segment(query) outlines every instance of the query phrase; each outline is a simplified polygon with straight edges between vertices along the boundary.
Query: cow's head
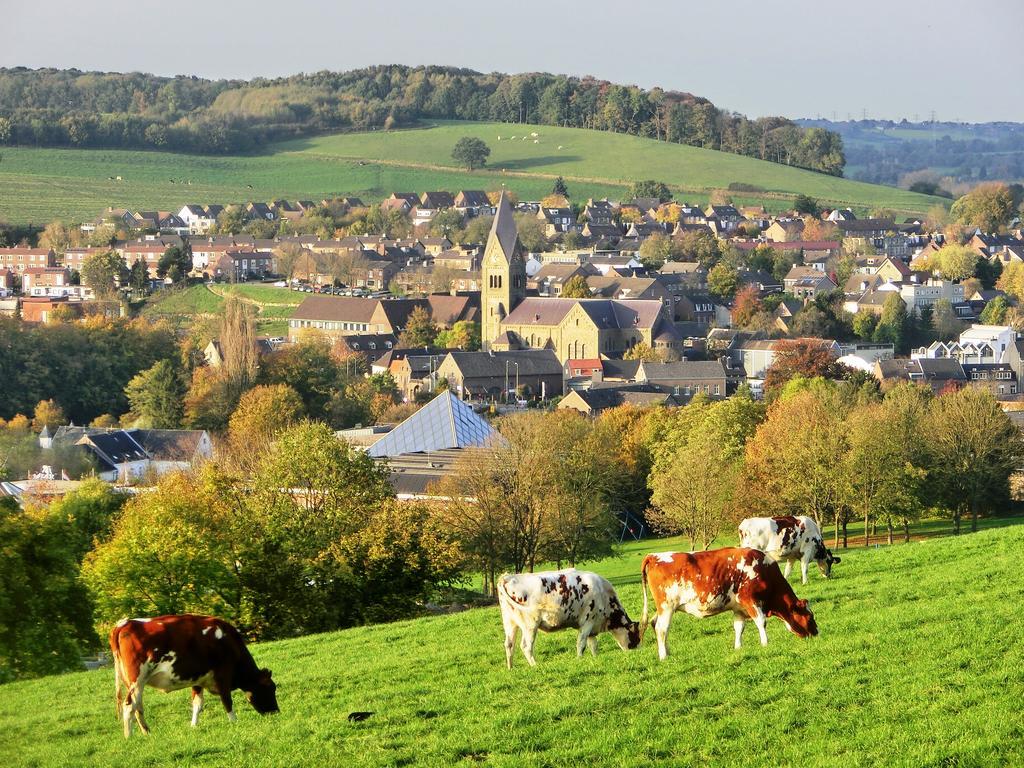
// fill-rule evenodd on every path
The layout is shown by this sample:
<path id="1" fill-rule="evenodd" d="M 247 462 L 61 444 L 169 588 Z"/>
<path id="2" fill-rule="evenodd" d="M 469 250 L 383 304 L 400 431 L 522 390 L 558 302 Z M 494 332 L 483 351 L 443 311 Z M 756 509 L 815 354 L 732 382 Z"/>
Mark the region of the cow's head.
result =
<path id="1" fill-rule="evenodd" d="M 827 578 L 831 578 L 831 572 L 833 564 L 841 562 L 841 558 L 833 554 L 822 542 L 818 542 L 817 549 L 815 555 L 815 559 L 822 574 Z"/>
<path id="2" fill-rule="evenodd" d="M 607 627 L 622 650 L 629 650 L 637 648 L 641 644 L 642 634 L 640 623 L 636 621 L 631 621 L 621 607 L 615 606 L 610 614 Z"/>
<path id="3" fill-rule="evenodd" d="M 798 599 L 789 607 L 789 615 L 784 618 L 786 624 L 790 631 L 797 635 L 798 637 L 805 638 L 818 635 L 818 628 L 813 614 L 809 609 L 807 600 L 803 599 Z"/>
<path id="4" fill-rule="evenodd" d="M 261 714 L 277 713 L 279 709 L 276 698 L 276 685 L 272 679 L 272 671 L 266 668 L 259 671 L 251 689 L 246 691 L 246 696 L 250 704 Z"/>

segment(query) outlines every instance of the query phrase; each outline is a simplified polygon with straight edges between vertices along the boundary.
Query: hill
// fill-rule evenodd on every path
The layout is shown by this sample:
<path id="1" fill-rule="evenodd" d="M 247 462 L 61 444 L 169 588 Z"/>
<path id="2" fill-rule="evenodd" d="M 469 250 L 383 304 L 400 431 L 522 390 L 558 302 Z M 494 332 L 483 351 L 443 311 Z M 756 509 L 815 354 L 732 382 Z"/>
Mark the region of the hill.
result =
<path id="1" fill-rule="evenodd" d="M 541 636 L 536 645 L 539 667 L 530 670 L 518 656 L 511 673 L 503 667 L 502 630 L 496 607 L 254 646 L 256 660 L 273 668 L 282 714 L 262 719 L 235 695 L 240 719 L 233 725 L 210 698 L 198 729 L 189 728 L 189 693 L 146 693 L 146 710 L 154 735 L 125 744 L 114 712 L 110 669 L 11 684 L 0 688 L 0 754 L 19 765 L 211 765 L 529 765 L 686 766 L 709 765 L 896 765 L 919 766 L 1022 764 L 1024 753 L 1018 709 L 1023 693 L 1019 566 L 1024 526 L 1018 525 L 961 537 L 845 552 L 831 582 L 814 573 L 798 594 L 809 599 L 822 633 L 817 639 L 798 641 L 774 618 L 768 622 L 769 647 L 761 648 L 749 627 L 743 650 L 733 651 L 729 616 L 699 620 L 677 613 L 670 634 L 671 657 L 659 664 L 651 636 L 638 651 L 623 653 L 603 634 L 598 658 L 575 659 L 573 632 Z M 612 579 L 634 618 L 639 611 L 638 565 L 644 551 L 685 547 L 679 540 L 630 544 L 622 556 L 594 568 Z M 364 723 L 348 723 L 348 712 L 374 711 Z"/>
<path id="2" fill-rule="evenodd" d="M 55 218 L 92 219 L 108 206 L 127 206 L 137 209 L 178 210 L 184 203 L 237 202 L 285 197 L 317 200 L 336 195 L 358 195 L 370 202 L 396 191 L 443 189 L 498 189 L 503 183 L 524 198 L 537 199 L 550 192 L 553 178 L 564 175 L 575 199 L 624 196 L 631 181 L 652 177 L 670 184 L 680 198 L 706 203 L 708 192 L 738 182 L 766 190 L 733 194 L 737 203 L 762 203 L 774 210 L 785 208 L 797 193 L 809 194 L 828 205 L 862 208 L 885 207 L 906 215 L 924 213 L 938 198 L 853 181 L 737 155 L 609 132 L 500 123 L 450 122 L 419 130 L 342 134 L 279 143 L 258 154 L 216 157 L 140 150 L 4 148 L 0 165 L 0 221 L 41 224 Z M 449 154 L 456 141 L 463 135 L 481 136 L 493 150 L 486 169 L 470 173 L 456 167 Z M 537 140 L 512 139 L 536 132 Z"/>
<path id="3" fill-rule="evenodd" d="M 282 336 L 287 334 L 287 320 L 304 298 L 304 294 L 264 284 L 212 285 L 198 284 L 179 290 L 168 290 L 159 292 L 147 300 L 142 314 L 151 319 L 185 320 L 190 323 L 197 318 L 213 319 L 220 313 L 225 297 L 232 293 L 256 308 L 257 332 L 262 335 Z"/>

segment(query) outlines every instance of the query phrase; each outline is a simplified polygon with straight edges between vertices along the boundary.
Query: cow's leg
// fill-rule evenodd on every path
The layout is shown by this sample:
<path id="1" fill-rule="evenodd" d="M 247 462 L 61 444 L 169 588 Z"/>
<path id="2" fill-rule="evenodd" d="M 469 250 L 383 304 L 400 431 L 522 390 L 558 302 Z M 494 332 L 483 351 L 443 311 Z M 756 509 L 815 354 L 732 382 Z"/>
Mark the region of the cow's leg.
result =
<path id="1" fill-rule="evenodd" d="M 227 714 L 229 720 L 233 723 L 237 718 L 233 710 L 230 675 L 220 674 L 215 674 L 214 676 L 216 687 Z"/>
<path id="2" fill-rule="evenodd" d="M 784 571 L 784 577 L 788 580 L 790 576 L 792 569 L 792 564 L 793 566 L 792 560 L 787 560 Z"/>
<path id="3" fill-rule="evenodd" d="M 741 649 L 741 639 L 747 621 L 746 617 L 740 614 L 737 614 L 734 619 L 734 624 L 735 638 L 734 649 Z"/>
<path id="4" fill-rule="evenodd" d="M 659 610 L 655 623 L 655 631 L 657 639 L 659 652 L 659 659 L 663 660 L 668 656 L 667 642 L 667 638 L 672 616 L 672 610 Z"/>
<path id="5" fill-rule="evenodd" d="M 587 645 L 589 633 L 589 627 L 585 626 L 580 628 L 577 641 L 577 656 L 581 658 Z"/>
<path id="6" fill-rule="evenodd" d="M 809 558 L 805 556 L 805 557 L 801 559 L 801 568 L 802 584 L 806 585 L 808 582 L 808 574 Z"/>
<path id="7" fill-rule="evenodd" d="M 758 629 L 760 636 L 760 641 L 762 646 L 767 646 L 768 642 L 768 639 L 765 626 L 766 624 L 766 617 L 760 607 L 755 607 L 752 617 L 754 622 Z"/>
<path id="8" fill-rule="evenodd" d="M 200 686 L 192 686 L 192 717 L 191 724 L 193 727 L 197 726 L 199 715 L 203 708 L 204 700 L 204 689 Z"/>
<path id="9" fill-rule="evenodd" d="M 532 627 L 522 629 L 520 645 L 522 651 L 528 663 L 532 666 L 536 666 L 536 661 L 533 654 L 533 647 L 537 632 L 537 626 L 530 626 Z"/>
<path id="10" fill-rule="evenodd" d="M 505 640 L 504 644 L 506 657 L 506 664 L 508 669 L 512 668 L 514 646 L 518 627 L 514 622 L 509 619 L 505 619 L 503 623 L 504 624 Z"/>
<path id="11" fill-rule="evenodd" d="M 597 637 L 593 635 L 589 635 L 587 639 L 587 643 L 592 656 L 596 657 L 598 649 Z"/>
<path id="12" fill-rule="evenodd" d="M 148 735 L 150 730 L 144 718 L 143 689 L 144 691 L 146 676 L 141 672 L 139 677 L 135 683 L 132 699 L 135 718 L 143 734 Z"/>

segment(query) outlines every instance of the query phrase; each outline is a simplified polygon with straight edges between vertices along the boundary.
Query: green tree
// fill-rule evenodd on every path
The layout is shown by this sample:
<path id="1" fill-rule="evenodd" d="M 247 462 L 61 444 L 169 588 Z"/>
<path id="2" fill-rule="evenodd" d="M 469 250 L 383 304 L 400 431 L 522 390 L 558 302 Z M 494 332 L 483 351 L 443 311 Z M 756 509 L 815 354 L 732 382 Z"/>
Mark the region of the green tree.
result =
<path id="1" fill-rule="evenodd" d="M 971 531 L 977 531 L 977 516 L 982 511 L 994 509 L 1005 503 L 1009 493 L 1009 477 L 1019 466 L 1022 450 L 1020 432 L 988 391 L 966 386 L 959 390 L 945 393 L 936 399 L 926 422 L 927 441 L 931 452 L 930 464 L 938 492 L 938 502 L 953 513 L 954 533 L 959 533 L 962 516 L 969 511 L 971 517 Z"/>
<path id="2" fill-rule="evenodd" d="M 932 320 L 932 327 L 936 336 L 940 340 L 947 341 L 958 337 L 963 328 L 964 324 L 956 315 L 951 302 L 947 299 L 940 299 L 934 304 Z"/>
<path id="3" fill-rule="evenodd" d="M 629 360 L 638 360 L 652 362 L 662 362 L 664 359 L 663 355 L 657 350 L 653 349 L 644 342 L 639 342 L 626 351 L 623 355 L 623 358 Z"/>
<path id="4" fill-rule="evenodd" d="M 709 269 L 716 264 L 721 257 L 721 251 L 719 241 L 710 230 L 700 229 L 685 232 L 675 238 L 675 256 L 673 260 L 680 261 L 694 261 L 700 263 L 704 268 Z"/>
<path id="5" fill-rule="evenodd" d="M 1014 213 L 1014 201 L 1012 192 L 1006 184 L 1000 183 L 980 184 L 970 192 L 956 200 L 952 205 L 951 214 L 956 221 L 967 226 L 976 227 L 985 232 L 995 232 L 1006 225 Z"/>
<path id="6" fill-rule="evenodd" d="M 961 281 L 974 275 L 979 258 L 977 252 L 970 248 L 956 244 L 949 244 L 940 249 L 935 256 L 936 266 L 946 280 Z"/>
<path id="7" fill-rule="evenodd" d="M 672 199 L 673 194 L 665 183 L 654 180 L 641 180 L 635 182 L 631 185 L 629 193 L 630 197 L 634 199 L 641 198 L 656 198 L 662 203 L 667 202 Z"/>
<path id="8" fill-rule="evenodd" d="M 997 296 L 987 303 L 979 317 L 979 323 L 988 325 L 1004 325 L 1010 308 L 1004 296 Z"/>
<path id="9" fill-rule="evenodd" d="M 192 268 L 192 260 L 191 255 L 186 247 L 176 246 L 170 246 L 164 253 L 159 260 L 157 268 L 157 276 L 162 279 L 169 278 L 174 283 L 179 283 L 186 279 Z"/>
<path id="10" fill-rule="evenodd" d="M 301 398 L 307 417 L 320 419 L 325 417 L 328 404 L 333 394 L 338 388 L 341 370 L 324 338 L 310 337 L 278 350 L 267 357 L 260 371 L 259 382 L 263 384 L 282 384 L 291 387 Z"/>
<path id="11" fill-rule="evenodd" d="M 456 240 L 464 223 L 464 218 L 462 212 L 453 208 L 438 211 L 431 220 L 430 225 L 430 234 L 437 236 L 441 236 Z"/>
<path id="12" fill-rule="evenodd" d="M 129 283 L 131 287 L 137 290 L 142 290 L 147 287 L 149 280 L 149 276 L 148 269 L 143 259 L 138 259 L 132 265 L 129 272 Z"/>
<path id="13" fill-rule="evenodd" d="M 3 543 L 3 555 L 0 559 L 0 682 L 52 674 L 81 668 L 81 654 L 96 645 L 96 638 L 91 626 L 91 602 L 80 581 L 74 543 L 77 539 L 70 522 L 62 515 L 20 509 L 12 498 L 0 498 L 0 539 Z"/>
<path id="14" fill-rule="evenodd" d="M 564 298 L 591 298 L 592 294 L 586 279 L 583 275 L 575 275 L 565 282 L 559 295 Z"/>
<path id="15" fill-rule="evenodd" d="M 114 524 L 127 497 L 108 483 L 97 478 L 85 479 L 76 489 L 50 503 L 47 514 L 57 520 L 66 521 L 69 526 L 69 540 L 70 550 L 79 564 L 95 546 L 109 538 Z"/>
<path id="16" fill-rule="evenodd" d="M 457 162 L 471 171 L 484 166 L 491 151 L 485 142 L 478 138 L 466 136 L 459 139 L 453 148 L 451 156 Z"/>
<path id="17" fill-rule="evenodd" d="M 552 194 L 561 196 L 567 199 L 569 198 L 568 188 L 562 176 L 558 176 L 552 189 Z"/>
<path id="18" fill-rule="evenodd" d="M 852 327 L 855 334 L 861 339 L 868 340 L 872 339 L 879 320 L 879 316 L 870 310 L 865 309 L 861 309 L 854 316 L 852 323 Z"/>
<path id="19" fill-rule="evenodd" d="M 518 230 L 519 242 L 527 252 L 542 252 L 548 249 L 548 242 L 544 226 L 536 216 L 522 213 L 518 213 L 513 216 Z"/>
<path id="20" fill-rule="evenodd" d="M 155 429 L 177 429 L 181 425 L 184 409 L 185 388 L 178 370 L 171 360 L 163 360 L 135 376 L 126 386 L 125 392 L 129 402 L 132 415 L 148 427 Z"/>
<path id="21" fill-rule="evenodd" d="M 109 298 L 116 293 L 117 286 L 123 282 L 126 274 L 126 269 L 123 259 L 112 251 L 107 251 L 90 255 L 84 262 L 80 271 L 82 283 L 92 288 L 98 298 Z"/>
<path id="22" fill-rule="evenodd" d="M 648 270 L 657 270 L 668 260 L 671 250 L 671 242 L 667 235 L 657 232 L 645 238 L 641 244 L 638 252 L 640 260 Z"/>
<path id="23" fill-rule="evenodd" d="M 437 336 L 438 329 L 427 310 L 420 306 L 416 306 L 407 318 L 406 325 L 399 337 L 399 345 L 407 348 L 424 347 L 429 347 Z"/>
<path id="24" fill-rule="evenodd" d="M 304 414 L 303 402 L 298 393 L 287 384 L 257 386 L 243 394 L 229 420 L 228 437 L 236 458 L 246 459 L 263 454 L 279 433 L 300 421 Z"/>
<path id="25" fill-rule="evenodd" d="M 898 354 L 905 354 L 908 347 L 907 332 L 908 321 L 906 305 L 898 293 L 894 292 L 884 302 L 883 309 L 873 336 L 873 341 L 881 343 L 893 343 Z"/>
<path id="26" fill-rule="evenodd" d="M 736 292 L 739 277 L 736 269 L 721 261 L 709 270 L 707 280 L 709 290 L 715 295 L 727 299 L 732 298 Z"/>
<path id="27" fill-rule="evenodd" d="M 797 213 L 806 215 L 816 217 L 820 214 L 820 206 L 816 199 L 804 194 L 799 194 L 794 200 L 793 208 Z"/>

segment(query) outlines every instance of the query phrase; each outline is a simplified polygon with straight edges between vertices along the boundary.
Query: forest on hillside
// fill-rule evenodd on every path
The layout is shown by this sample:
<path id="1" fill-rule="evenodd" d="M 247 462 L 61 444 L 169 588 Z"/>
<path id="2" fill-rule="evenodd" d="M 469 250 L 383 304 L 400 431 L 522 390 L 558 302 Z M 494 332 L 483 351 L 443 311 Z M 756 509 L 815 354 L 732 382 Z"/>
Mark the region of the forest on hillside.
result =
<path id="1" fill-rule="evenodd" d="M 224 154 L 248 152 L 272 141 L 332 131 L 362 131 L 416 126 L 422 120 L 443 119 L 520 122 L 611 131 L 739 154 L 841 176 L 845 162 L 840 134 L 819 127 L 803 128 L 783 117 L 750 118 L 718 108 L 706 99 L 688 93 L 615 84 L 602 80 L 538 73 L 511 75 L 497 73 L 483 74 L 468 69 L 388 65 L 343 72 L 319 72 L 274 79 L 210 80 L 190 76 L 162 77 L 140 73 L 100 73 L 75 70 L 0 68 L 0 145 L 141 148 Z"/>

